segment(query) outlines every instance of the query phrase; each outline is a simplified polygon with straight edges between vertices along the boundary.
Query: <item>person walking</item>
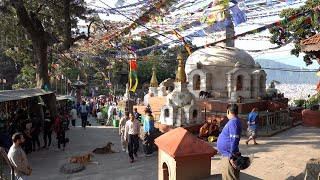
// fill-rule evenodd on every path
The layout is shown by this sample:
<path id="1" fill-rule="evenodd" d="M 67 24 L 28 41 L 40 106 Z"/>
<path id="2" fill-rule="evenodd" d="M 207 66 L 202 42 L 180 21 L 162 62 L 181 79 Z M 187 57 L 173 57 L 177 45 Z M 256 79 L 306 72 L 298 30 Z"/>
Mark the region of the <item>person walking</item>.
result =
<path id="1" fill-rule="evenodd" d="M 44 146 L 42 148 L 50 149 L 49 148 L 51 144 L 52 136 L 52 128 L 54 120 L 53 119 L 49 110 L 46 110 L 44 123 L 43 134 Z"/>
<path id="2" fill-rule="evenodd" d="M 76 119 L 78 118 L 77 115 L 77 111 L 75 106 L 73 106 L 70 112 L 71 123 L 73 127 L 74 125 L 75 127 Z"/>
<path id="3" fill-rule="evenodd" d="M 39 136 L 40 132 L 41 124 L 39 117 L 35 116 L 33 116 L 32 121 L 32 128 L 30 132 L 30 134 L 32 137 L 32 143 L 33 151 L 37 151 L 40 150 L 40 143 Z"/>
<path id="4" fill-rule="evenodd" d="M 129 114 L 130 113 L 126 112 L 124 118 L 123 116 L 120 120 L 119 127 L 119 134 L 121 138 L 122 151 L 126 152 L 125 151 L 127 150 L 127 146 L 128 146 L 126 141 L 125 138 L 125 129 L 126 123 L 129 119 Z"/>
<path id="5" fill-rule="evenodd" d="M 256 142 L 257 132 L 257 125 L 259 117 L 258 112 L 257 114 L 258 110 L 257 108 L 253 108 L 251 112 L 249 113 L 248 118 L 247 125 L 248 123 L 247 134 L 249 136 L 247 140 L 245 142 L 247 146 L 248 144 L 252 139 L 254 143 L 254 145 L 255 145 L 259 144 Z"/>
<path id="6" fill-rule="evenodd" d="M 83 101 L 81 105 L 80 105 L 78 110 L 80 114 L 82 122 L 82 127 L 85 128 L 87 124 L 87 120 L 89 111 L 89 107 L 87 106 L 85 101 Z"/>
<path id="7" fill-rule="evenodd" d="M 137 152 L 139 148 L 139 143 L 140 127 L 139 122 L 138 120 L 134 118 L 134 114 L 131 112 L 130 111 L 129 116 L 130 120 L 127 121 L 125 127 L 125 139 L 128 143 L 128 148 L 130 160 L 130 164 L 134 162 L 134 159 L 133 154 L 137 159 L 138 157 Z"/>
<path id="8" fill-rule="evenodd" d="M 238 117 L 238 106 L 235 104 L 230 104 L 227 109 L 227 117 L 229 120 L 222 130 L 222 131 L 218 138 L 217 142 L 217 146 L 218 150 L 222 156 L 222 179 L 225 180 L 238 180 L 239 178 L 240 170 L 237 169 L 235 164 L 234 161 L 240 153 L 239 148 L 239 143 L 242 132 L 242 128 L 240 119 Z"/>
<path id="9" fill-rule="evenodd" d="M 18 132 L 13 134 L 12 139 L 13 143 L 9 150 L 8 155 L 7 155 L 9 160 L 11 164 L 14 168 L 15 178 L 17 180 L 25 180 L 29 179 L 26 177 L 31 176 L 32 172 L 32 170 L 25 153 L 21 147 L 21 144 L 23 144 L 25 140 L 23 134 Z"/>
<path id="10" fill-rule="evenodd" d="M 134 108 L 134 112 L 133 112 L 135 119 L 137 119 L 140 123 L 141 119 L 141 115 L 137 110 L 137 108 Z"/>
<path id="11" fill-rule="evenodd" d="M 143 123 L 144 131 L 143 142 L 143 146 L 146 158 L 147 157 L 152 156 L 153 154 L 154 134 L 154 118 L 152 114 L 152 112 L 150 108 L 146 108 L 145 111 L 145 117 Z"/>
<path id="12" fill-rule="evenodd" d="M 111 125 L 114 118 L 114 115 L 116 115 L 116 107 L 114 103 L 113 105 L 110 101 L 110 104 L 108 108 L 108 117 L 105 123 L 106 127 L 107 126 Z"/>
<path id="13" fill-rule="evenodd" d="M 53 126 L 54 131 L 56 132 L 57 138 L 56 138 L 58 142 L 58 151 L 62 150 L 63 152 L 64 150 L 66 145 L 65 136 L 65 132 L 67 129 L 67 123 L 64 116 L 64 112 L 62 111 L 61 110 L 58 117 L 57 117 Z M 63 144 L 63 148 L 61 150 L 61 143 Z"/>

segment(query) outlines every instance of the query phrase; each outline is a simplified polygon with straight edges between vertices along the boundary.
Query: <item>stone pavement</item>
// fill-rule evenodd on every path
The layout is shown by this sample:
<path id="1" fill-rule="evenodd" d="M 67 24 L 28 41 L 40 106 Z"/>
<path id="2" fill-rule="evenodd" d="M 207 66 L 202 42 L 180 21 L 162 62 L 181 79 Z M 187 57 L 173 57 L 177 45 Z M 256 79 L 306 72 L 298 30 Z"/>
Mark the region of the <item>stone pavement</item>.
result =
<path id="1" fill-rule="evenodd" d="M 85 129 L 79 127 L 73 127 L 66 133 L 70 140 L 67 144 L 66 150 L 58 152 L 54 151 L 57 146 L 54 141 L 55 146 L 49 149 L 31 153 L 28 157 L 32 165 L 33 173 L 29 180 L 62 180 L 66 179 L 79 180 L 123 180 L 156 180 L 158 172 L 158 160 L 157 153 L 151 157 L 143 157 L 142 145 L 138 154 L 140 156 L 136 163 L 130 164 L 128 154 L 124 152 L 102 155 L 94 155 L 93 160 L 99 162 L 99 164 L 89 164 L 83 171 L 73 174 L 64 174 L 58 171 L 62 165 L 67 162 L 70 156 L 84 154 L 90 152 L 97 147 L 101 147 L 110 141 L 114 143 L 113 149 L 117 151 L 121 151 L 120 143 L 120 139 L 117 128 L 98 125 L 94 119 L 90 119 L 92 126 Z M 301 177 L 307 161 L 312 158 L 316 158 L 320 157 L 320 128 L 307 128 L 300 125 L 289 130 L 276 135 L 272 137 L 262 137 L 258 139 L 259 145 L 255 146 L 251 144 L 247 147 L 244 143 L 244 136 L 241 140 L 240 149 L 243 154 L 255 154 L 253 165 L 246 170 L 242 171 L 240 177 L 245 180 L 258 179 L 300 179 L 295 177 Z M 221 179 L 221 169 L 219 168 L 220 156 L 218 155 L 212 158 L 212 164 L 211 171 L 212 177 L 207 179 Z M 211 143 L 212 147 L 216 147 L 216 143 Z M 79 119 L 77 125 L 81 124 Z"/>

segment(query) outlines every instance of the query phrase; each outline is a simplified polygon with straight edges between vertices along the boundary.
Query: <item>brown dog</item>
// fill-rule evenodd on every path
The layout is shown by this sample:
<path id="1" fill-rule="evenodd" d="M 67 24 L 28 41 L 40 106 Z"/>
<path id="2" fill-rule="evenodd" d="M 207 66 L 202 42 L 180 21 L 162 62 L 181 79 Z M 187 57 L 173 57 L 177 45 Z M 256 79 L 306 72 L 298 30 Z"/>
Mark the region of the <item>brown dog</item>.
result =
<path id="1" fill-rule="evenodd" d="M 94 163 L 98 164 L 98 162 L 94 162 L 90 159 L 94 156 L 90 153 L 89 153 L 82 155 L 78 156 L 74 156 L 70 158 L 69 157 L 69 162 L 72 163 L 86 164 L 90 163 Z"/>
<path id="2" fill-rule="evenodd" d="M 92 151 L 94 153 L 99 154 L 103 154 L 114 153 L 116 152 L 112 150 L 111 147 L 111 146 L 115 145 L 113 143 L 109 142 L 108 141 L 107 145 L 101 148 L 97 148 Z"/>

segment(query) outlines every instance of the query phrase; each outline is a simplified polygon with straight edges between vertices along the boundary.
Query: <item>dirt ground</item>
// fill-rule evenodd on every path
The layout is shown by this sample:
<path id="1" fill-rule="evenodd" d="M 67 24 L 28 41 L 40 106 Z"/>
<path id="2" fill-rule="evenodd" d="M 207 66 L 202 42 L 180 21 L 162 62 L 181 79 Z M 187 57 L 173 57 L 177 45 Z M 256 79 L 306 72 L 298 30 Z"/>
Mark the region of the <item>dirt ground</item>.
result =
<path id="1" fill-rule="evenodd" d="M 100 126 L 96 123 L 94 119 L 89 119 L 93 126 L 83 129 L 79 126 L 73 127 L 67 132 L 67 136 L 70 140 L 65 151 L 56 151 L 56 140 L 53 141 L 54 146 L 49 149 L 31 153 L 28 157 L 32 165 L 33 173 L 29 180 L 62 180 L 66 179 L 79 180 L 145 180 L 156 180 L 158 177 L 158 160 L 157 153 L 151 157 L 143 157 L 142 146 L 138 152 L 139 158 L 135 163 L 130 164 L 128 154 L 124 152 L 102 155 L 95 155 L 93 160 L 99 162 L 99 164 L 90 164 L 86 166 L 86 169 L 78 173 L 70 174 L 64 174 L 58 171 L 62 165 L 67 162 L 68 158 L 74 155 L 80 155 L 89 152 L 98 147 L 102 147 L 109 141 L 115 143 L 113 150 L 120 151 L 120 139 L 117 128 Z M 240 178 L 244 180 L 262 179 L 273 180 L 301 179 L 307 161 L 311 158 L 320 158 L 320 128 L 310 128 L 298 126 L 291 129 L 271 137 L 263 137 L 258 139 L 259 145 L 252 145 L 246 146 L 244 142 L 245 138 L 244 135 L 241 140 L 240 150 L 244 154 L 254 154 L 254 162 L 249 168 L 241 172 Z M 212 176 L 207 179 L 221 179 L 219 164 L 220 162 L 220 154 L 212 158 L 211 169 Z M 216 147 L 216 143 L 212 143 L 212 147 Z M 79 125 L 79 119 L 77 123 Z"/>

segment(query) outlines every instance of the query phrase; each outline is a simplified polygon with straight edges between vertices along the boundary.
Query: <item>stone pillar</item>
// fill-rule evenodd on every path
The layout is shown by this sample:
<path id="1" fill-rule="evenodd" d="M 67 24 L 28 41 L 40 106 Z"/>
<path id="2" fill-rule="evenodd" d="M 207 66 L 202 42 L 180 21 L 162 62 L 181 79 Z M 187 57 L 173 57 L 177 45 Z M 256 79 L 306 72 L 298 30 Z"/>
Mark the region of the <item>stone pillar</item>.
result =
<path id="1" fill-rule="evenodd" d="M 253 76 L 253 87 L 251 87 L 252 91 L 252 96 L 255 100 L 259 95 L 259 92 L 260 88 L 259 79 L 258 81 L 257 75 L 253 75 L 252 78 Z"/>
<path id="2" fill-rule="evenodd" d="M 232 83 L 232 78 L 231 80 L 232 77 L 229 73 L 227 76 L 227 81 L 226 79 L 227 84 L 228 96 L 228 98 L 231 98 L 231 93 L 233 92 Z"/>

